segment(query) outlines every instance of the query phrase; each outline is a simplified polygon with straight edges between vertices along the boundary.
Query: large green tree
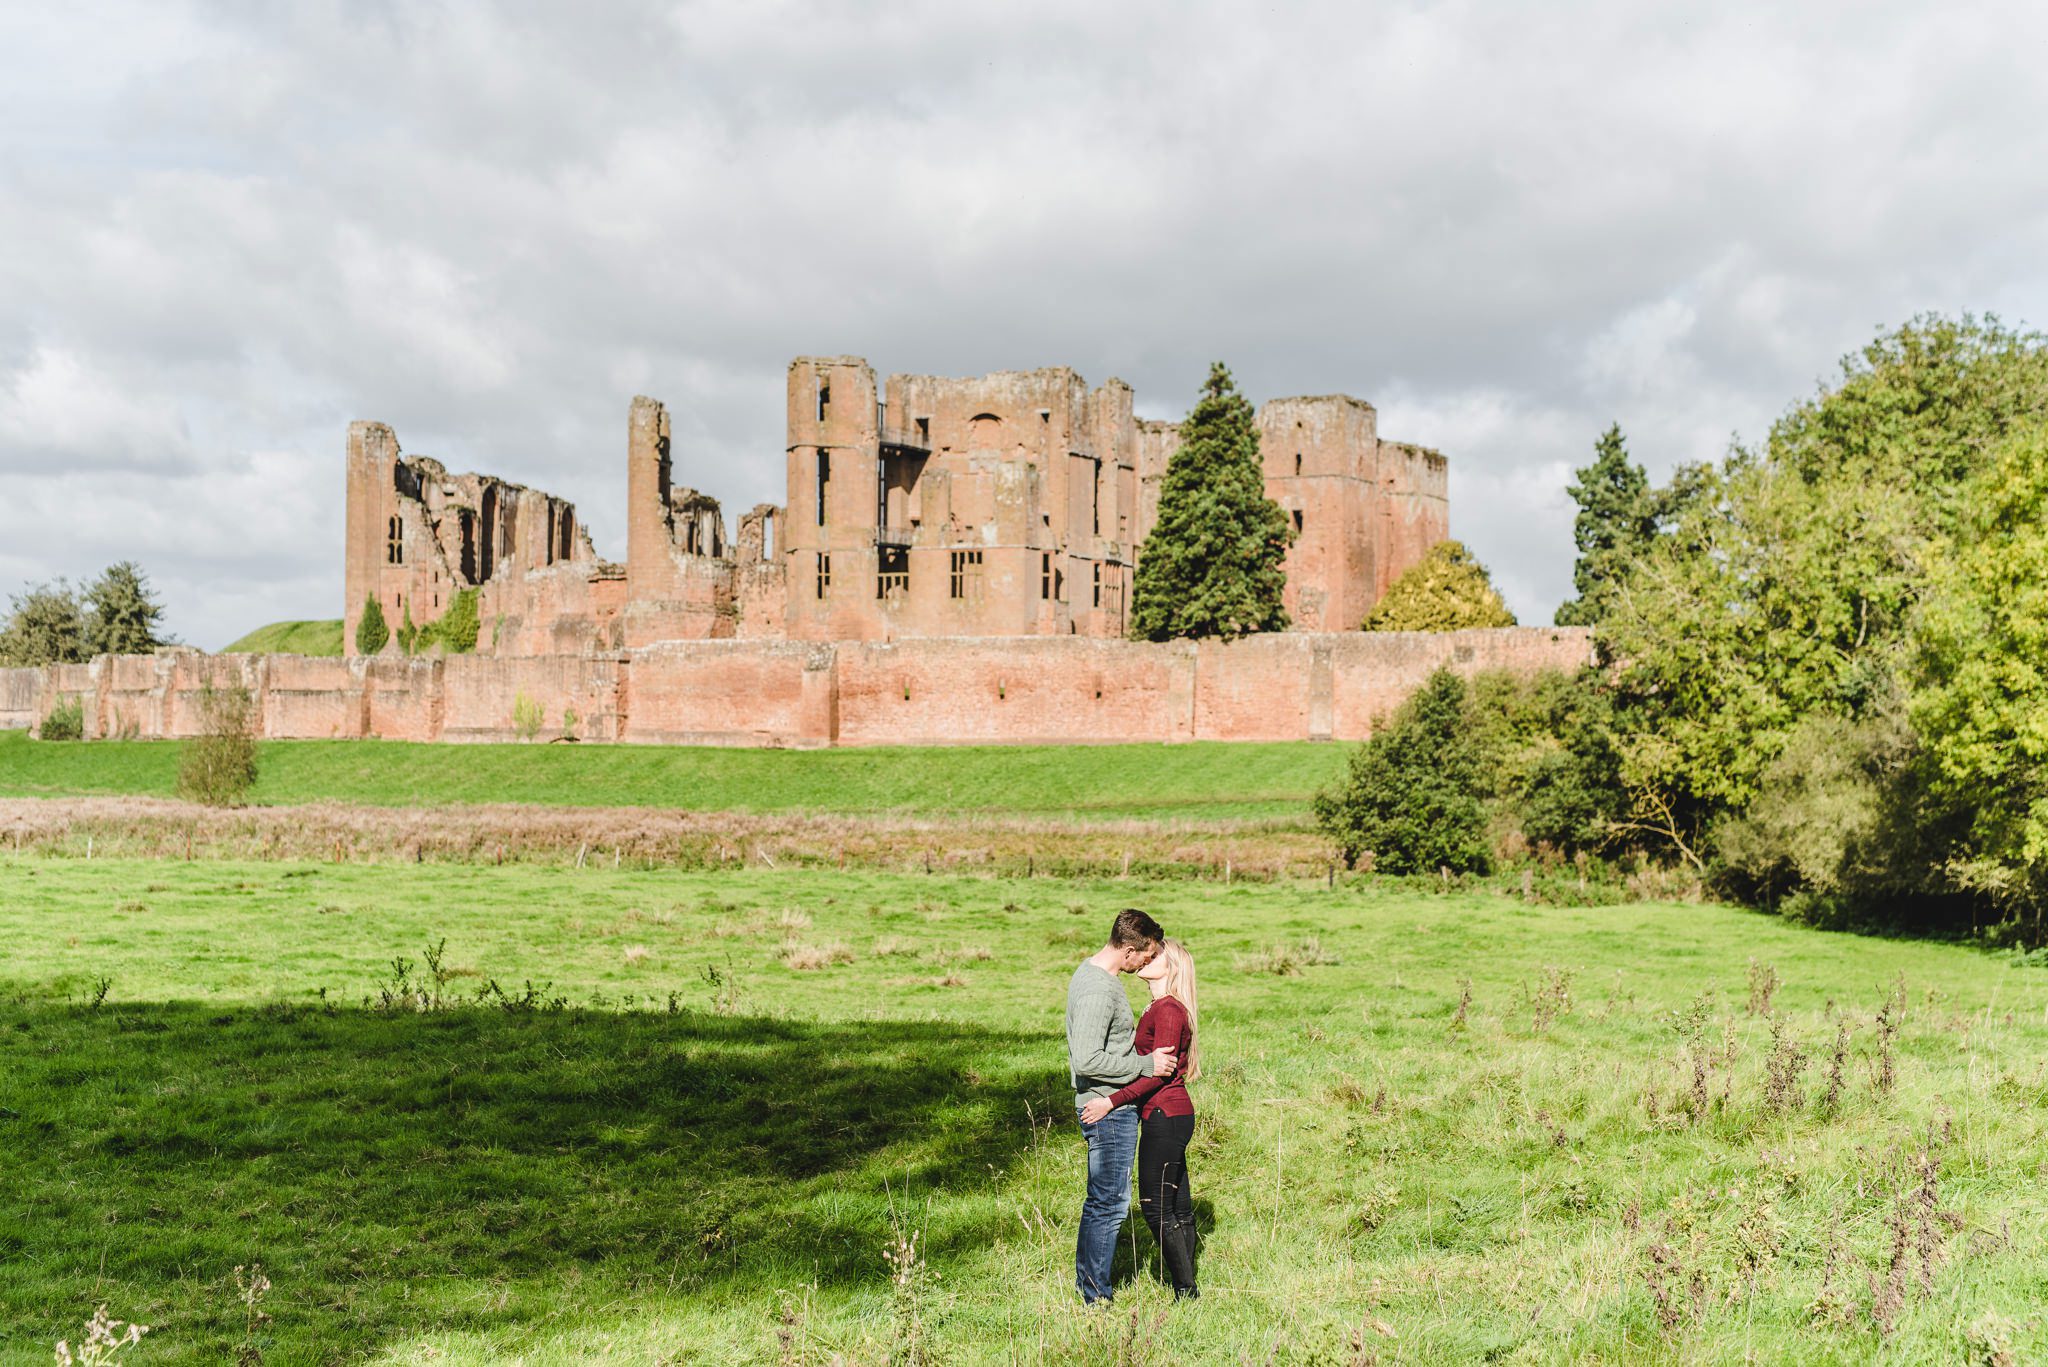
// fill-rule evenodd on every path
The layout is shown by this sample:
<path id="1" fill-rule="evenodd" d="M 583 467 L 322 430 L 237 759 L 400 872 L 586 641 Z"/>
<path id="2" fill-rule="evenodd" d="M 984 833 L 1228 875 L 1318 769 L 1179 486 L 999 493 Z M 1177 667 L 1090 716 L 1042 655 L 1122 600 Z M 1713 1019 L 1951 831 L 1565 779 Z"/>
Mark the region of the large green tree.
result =
<path id="1" fill-rule="evenodd" d="M 1517 620 L 1491 582 L 1490 575 L 1461 542 L 1446 539 L 1432 547 L 1423 558 L 1401 575 L 1369 613 L 1361 626 L 1368 631 L 1446 631 L 1513 626 Z"/>
<path id="2" fill-rule="evenodd" d="M 1181 444 L 1170 460 L 1161 487 L 1157 520 L 1143 545 L 1135 576 L 1130 635 L 1152 641 L 1186 637 L 1231 637 L 1286 628 L 1283 561 L 1294 534 L 1281 507 L 1265 495 L 1263 470 L 1252 407 L 1236 390 L 1229 370 L 1221 362 L 1213 364 L 1201 398 L 1181 429 Z"/>
<path id="3" fill-rule="evenodd" d="M 1925 755 L 1932 796 L 1947 810 L 1963 817 L 1958 843 L 1944 863 L 1959 886 L 2014 911 L 2036 910 L 2048 901 L 2048 431 L 2036 428 L 2012 436 L 1993 465 L 1967 484 L 1959 534 L 1950 553 L 1936 558 L 1927 597 L 1916 623 L 1912 720 Z"/>
<path id="4" fill-rule="evenodd" d="M 1614 664 L 1614 733 L 1635 827 L 1704 866 L 1716 822 L 1748 809 L 1794 733 L 1815 717 L 1857 723 L 1835 735 L 1879 734 L 1860 725 L 1900 706 L 1908 629 L 1932 564 L 1962 524 L 1968 482 L 2009 435 L 2048 418 L 2048 345 L 2039 337 L 1967 317 L 1916 319 L 1845 360 L 1841 381 L 1786 413 L 1760 448 L 1736 450 L 1714 470 L 1689 470 L 1669 502 L 1664 531 L 1630 567 L 1598 628 L 1602 656 Z"/>
<path id="5" fill-rule="evenodd" d="M 122 561 L 108 567 L 86 590 L 85 599 L 90 654 L 146 654 L 165 642 L 157 631 L 164 609 L 150 590 L 146 574 L 134 562 Z"/>
<path id="6" fill-rule="evenodd" d="M 1629 459 L 1624 436 L 1616 423 L 1598 438 L 1593 462 L 1577 470 L 1568 491 L 1578 507 L 1573 530 L 1577 554 L 1574 570 L 1576 597 L 1560 605 L 1553 619 L 1559 625 L 1595 625 L 1606 612 L 1609 598 L 1656 537 L 1657 522 L 1653 492 L 1643 468 Z"/>
<path id="7" fill-rule="evenodd" d="M 76 591 L 63 579 L 36 585 L 11 598 L 10 614 L 4 628 L 0 630 L 0 666 L 37 666 L 56 663 L 75 663 L 90 659 L 87 617 Z"/>

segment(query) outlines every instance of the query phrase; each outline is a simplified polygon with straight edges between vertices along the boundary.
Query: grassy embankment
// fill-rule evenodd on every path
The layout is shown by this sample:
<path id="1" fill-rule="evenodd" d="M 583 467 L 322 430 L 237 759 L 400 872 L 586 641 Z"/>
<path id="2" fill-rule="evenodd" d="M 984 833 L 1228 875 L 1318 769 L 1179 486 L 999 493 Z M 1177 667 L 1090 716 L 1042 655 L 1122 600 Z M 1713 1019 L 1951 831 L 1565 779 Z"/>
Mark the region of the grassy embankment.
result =
<path id="1" fill-rule="evenodd" d="M 231 1269 L 258 1260 L 274 1283 L 253 1338 L 267 1362 L 659 1362 L 994 1361 L 1831 1362 L 2037 1359 L 2048 1347 L 2037 1305 L 2048 1265 L 2042 1184 L 2048 977 L 1962 948 L 1818 934 L 1718 907 L 1526 908 L 1501 898 L 1365 884 L 1192 885 L 749 869 L 745 872 L 0 859 L 0 1362 L 38 1362 L 99 1303 L 155 1326 L 136 1362 L 230 1361 L 247 1328 Z M 1136 1220 L 1121 1258 L 1136 1274 L 1109 1315 L 1084 1315 L 1068 1290 L 1082 1154 L 1062 1090 L 1059 1012 L 1066 975 L 1124 903 L 1149 906 L 1198 953 L 1208 1066 L 1191 1174 L 1206 1230 L 1201 1303 L 1171 1308 Z M 493 982 L 510 998 L 462 1009 L 368 1008 L 400 955 L 413 988 L 469 997 Z M 917 1244 L 900 1282 L 883 1255 L 900 1233 Z M 420 952 L 446 939 L 437 988 Z"/>
<path id="2" fill-rule="evenodd" d="M 261 805 L 333 801 L 395 806 L 509 802 L 582 807 L 641 806 L 701 811 L 909 812 L 1062 815 L 1082 819 L 1161 818 L 1303 822 L 1309 796 L 1340 773 L 1353 747 L 1312 743 L 888 748 L 809 751 L 596 745 L 441 745 L 383 741 L 272 741 L 259 743 L 259 780 L 250 800 Z M 179 750 L 177 742 L 35 742 L 21 732 L 0 732 L 0 797 L 169 796 L 175 792 Z"/>
<path id="3" fill-rule="evenodd" d="M 222 653 L 286 653 L 310 656 L 339 657 L 344 653 L 343 619 L 276 622 L 256 629 L 222 649 Z"/>

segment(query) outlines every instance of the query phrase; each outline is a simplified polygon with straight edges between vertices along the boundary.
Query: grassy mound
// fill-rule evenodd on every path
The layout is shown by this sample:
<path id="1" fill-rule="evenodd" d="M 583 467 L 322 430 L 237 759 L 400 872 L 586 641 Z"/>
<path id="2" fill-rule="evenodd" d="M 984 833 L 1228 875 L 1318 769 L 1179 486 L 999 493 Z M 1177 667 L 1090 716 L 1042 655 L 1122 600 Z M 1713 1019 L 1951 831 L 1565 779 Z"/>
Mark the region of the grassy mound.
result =
<path id="1" fill-rule="evenodd" d="M 98 1306 L 151 1325 L 146 1362 L 323 1361 L 338 1350 L 379 1362 L 1352 1362 L 2040 1361 L 2048 1341 L 2037 1303 L 2048 1256 L 2039 1170 L 2048 974 L 1959 947 L 1819 934 L 1721 906 L 1550 909 L 1369 883 L 1211 886 L 807 870 L 709 872 L 0 858 L 0 1125 L 10 1156 L 0 1167 L 0 1361 L 41 1361 Z M 1084 1159 L 1061 1069 L 1065 979 L 1124 904 L 1144 905 L 1191 945 L 1200 966 L 1204 1064 L 1190 1173 L 1202 1239 L 1203 1301 L 1173 1308 L 1137 1220 L 1122 1240 L 1115 1312 L 1082 1314 L 1070 1282 Z M 259 1260 L 273 1285 L 252 1325 L 232 1273 Z"/>
<path id="2" fill-rule="evenodd" d="M 344 652 L 342 619 L 276 622 L 256 629 L 223 649 L 222 653 L 281 653 L 314 656 L 340 657 Z"/>

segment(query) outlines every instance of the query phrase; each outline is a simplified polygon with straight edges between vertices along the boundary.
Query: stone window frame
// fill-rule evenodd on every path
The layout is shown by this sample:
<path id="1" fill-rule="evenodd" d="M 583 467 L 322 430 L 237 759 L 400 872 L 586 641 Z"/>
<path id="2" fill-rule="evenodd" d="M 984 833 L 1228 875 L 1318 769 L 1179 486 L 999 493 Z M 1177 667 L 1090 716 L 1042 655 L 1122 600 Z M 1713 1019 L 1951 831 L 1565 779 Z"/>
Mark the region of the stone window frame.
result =
<path id="1" fill-rule="evenodd" d="M 831 586 L 831 557 L 828 551 L 818 551 L 816 558 L 816 597 L 820 602 L 829 599 Z"/>
<path id="2" fill-rule="evenodd" d="M 955 601 L 976 602 L 982 601 L 984 578 L 984 553 L 978 549 L 950 551 L 950 568 L 949 597 Z"/>
<path id="3" fill-rule="evenodd" d="M 387 564 L 396 565 L 404 565 L 404 537 L 403 520 L 401 514 L 391 514 L 388 520 L 387 529 Z"/>

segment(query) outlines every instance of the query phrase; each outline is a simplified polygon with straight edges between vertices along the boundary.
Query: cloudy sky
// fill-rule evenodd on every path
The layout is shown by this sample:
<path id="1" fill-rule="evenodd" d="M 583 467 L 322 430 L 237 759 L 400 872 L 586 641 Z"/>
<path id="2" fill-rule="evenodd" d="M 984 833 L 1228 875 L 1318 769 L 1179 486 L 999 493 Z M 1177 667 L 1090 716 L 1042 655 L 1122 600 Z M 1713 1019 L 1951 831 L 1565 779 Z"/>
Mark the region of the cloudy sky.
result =
<path id="1" fill-rule="evenodd" d="M 2048 323 L 2048 187 L 2035 160 L 2048 113 L 2041 6 L 1513 4 L 891 3 L 345 4 L 74 3 L 0 6 L 0 594 L 133 557 L 153 575 L 180 638 L 215 647 L 261 622 L 341 614 L 342 451 L 350 418 L 392 422 L 407 450 L 530 482 L 575 500 L 604 555 L 623 556 L 625 408 L 636 391 L 666 399 L 675 415 L 681 478 L 740 506 L 780 497 L 784 365 L 793 354 L 857 352 L 883 370 L 959 374 L 1056 364 L 1133 383 L 1145 415 L 1179 416 L 1213 357 L 1229 361 L 1251 398 L 1344 390 L 1377 404 L 1384 435 L 1438 446 L 1452 458 L 1452 532 L 1475 547 L 1524 621 L 1545 621 L 1571 582 L 1569 473 L 1612 419 L 1654 475 L 1754 436 L 1878 329 L 1924 310 L 1992 310 L 2017 323 Z"/>

